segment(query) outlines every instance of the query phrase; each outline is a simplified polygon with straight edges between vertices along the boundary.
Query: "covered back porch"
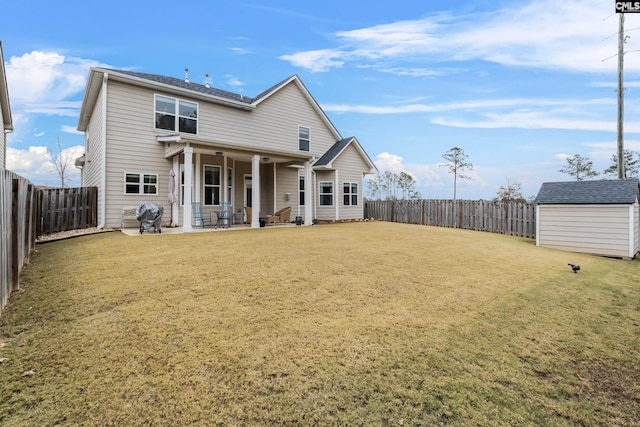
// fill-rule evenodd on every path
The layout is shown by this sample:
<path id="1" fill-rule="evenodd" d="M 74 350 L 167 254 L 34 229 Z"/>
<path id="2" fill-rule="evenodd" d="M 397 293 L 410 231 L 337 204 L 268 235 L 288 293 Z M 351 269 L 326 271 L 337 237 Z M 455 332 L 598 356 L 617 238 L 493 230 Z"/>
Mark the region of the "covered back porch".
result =
<path id="1" fill-rule="evenodd" d="M 180 135 L 158 137 L 158 141 L 165 143 L 165 158 L 171 160 L 176 202 L 171 204 L 170 211 L 165 213 L 165 219 L 170 214 L 171 222 L 179 225 L 185 233 L 194 229 L 193 202 L 199 203 L 204 214 L 215 214 L 224 203 L 229 204 L 232 215 L 232 222 L 236 224 L 247 224 L 252 228 L 260 228 L 260 217 L 272 215 L 282 208 L 291 207 L 291 217 L 301 217 L 304 225 L 313 225 L 313 209 L 312 178 L 312 164 L 315 159 L 307 153 L 266 150 L 255 147 L 242 147 L 220 144 L 204 143 L 200 141 L 182 139 Z"/>

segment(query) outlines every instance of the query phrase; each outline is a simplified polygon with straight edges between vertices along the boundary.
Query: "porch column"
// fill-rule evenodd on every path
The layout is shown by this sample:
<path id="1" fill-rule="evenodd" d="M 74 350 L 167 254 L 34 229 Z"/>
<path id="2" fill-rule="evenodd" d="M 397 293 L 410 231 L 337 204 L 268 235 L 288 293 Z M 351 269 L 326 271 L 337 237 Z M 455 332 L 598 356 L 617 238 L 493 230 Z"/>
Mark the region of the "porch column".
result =
<path id="1" fill-rule="evenodd" d="M 333 195 L 335 206 L 335 218 L 336 220 L 340 220 L 340 210 L 339 208 L 340 204 L 339 191 L 341 191 L 341 187 L 339 185 L 339 170 L 335 170 L 335 176 L 334 197 Z"/>
<path id="2" fill-rule="evenodd" d="M 192 232 L 192 223 L 191 219 L 192 215 L 192 181 L 193 169 L 192 165 L 193 149 L 190 145 L 184 148 L 184 188 L 183 225 L 183 232 Z"/>
<path id="3" fill-rule="evenodd" d="M 177 155 L 173 157 L 173 162 L 172 167 L 175 175 L 174 177 L 174 182 L 176 186 L 176 191 L 179 197 L 179 181 L 180 177 L 179 156 Z M 176 197 L 176 202 L 171 205 L 171 217 L 173 222 L 179 223 L 179 210 L 180 200 Z"/>
<path id="4" fill-rule="evenodd" d="M 314 190 L 314 183 L 312 183 L 312 160 L 308 160 L 310 161 L 305 162 L 304 175 L 305 173 L 305 188 L 304 225 L 313 225 L 313 207 L 315 203 Z"/>
<path id="5" fill-rule="evenodd" d="M 252 156 L 252 209 L 251 228 L 259 228 L 260 200 L 260 155 L 256 154 Z"/>

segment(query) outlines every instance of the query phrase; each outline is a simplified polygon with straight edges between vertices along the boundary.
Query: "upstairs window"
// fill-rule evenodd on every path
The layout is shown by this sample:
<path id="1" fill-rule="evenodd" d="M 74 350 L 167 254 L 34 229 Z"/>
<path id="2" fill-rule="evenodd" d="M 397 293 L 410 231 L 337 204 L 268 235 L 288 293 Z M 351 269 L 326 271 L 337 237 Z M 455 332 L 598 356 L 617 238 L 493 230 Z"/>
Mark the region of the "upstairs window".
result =
<path id="1" fill-rule="evenodd" d="M 194 134 L 198 133 L 197 132 L 198 104 L 191 102 L 161 95 L 155 95 L 155 128 Z"/>
<path id="2" fill-rule="evenodd" d="M 333 206 L 333 182 L 320 182 L 319 184 L 320 192 L 319 190 L 320 196 L 320 206 Z"/>
<path id="3" fill-rule="evenodd" d="M 299 126 L 299 150 L 302 151 L 310 151 L 310 128 L 306 127 Z"/>
<path id="4" fill-rule="evenodd" d="M 148 195 L 158 195 L 158 174 L 151 174 L 135 173 L 125 172 L 125 194 Z"/>
<path id="5" fill-rule="evenodd" d="M 343 202 L 345 206 L 353 205 L 351 206 L 357 206 L 358 202 L 358 184 L 354 183 L 344 182 L 343 185 Z"/>

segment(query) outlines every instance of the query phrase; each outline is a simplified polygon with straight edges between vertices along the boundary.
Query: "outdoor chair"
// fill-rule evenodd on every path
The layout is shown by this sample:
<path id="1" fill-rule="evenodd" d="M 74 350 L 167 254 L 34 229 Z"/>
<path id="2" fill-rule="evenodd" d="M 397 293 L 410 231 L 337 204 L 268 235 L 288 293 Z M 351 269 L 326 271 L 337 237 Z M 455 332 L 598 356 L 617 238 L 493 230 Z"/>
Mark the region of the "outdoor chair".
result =
<path id="1" fill-rule="evenodd" d="M 219 208 L 220 209 L 216 211 L 217 219 L 216 227 L 214 228 L 223 227 L 230 228 L 232 221 L 233 214 L 232 207 L 230 202 L 220 202 Z"/>
<path id="2" fill-rule="evenodd" d="M 192 208 L 194 220 L 194 227 L 201 228 L 209 227 L 213 227 L 217 224 L 213 220 L 211 212 L 203 212 L 201 202 L 192 202 Z"/>
<path id="3" fill-rule="evenodd" d="M 267 216 L 267 223 L 273 224 L 278 223 L 286 223 L 290 222 L 290 217 L 292 209 L 290 205 L 286 207 L 281 209 L 275 212 L 273 216 Z"/>
<path id="4" fill-rule="evenodd" d="M 252 208 L 247 206 L 244 207 L 244 208 L 246 216 L 245 217 L 245 221 L 243 221 L 247 224 L 251 224 L 252 218 Z"/>

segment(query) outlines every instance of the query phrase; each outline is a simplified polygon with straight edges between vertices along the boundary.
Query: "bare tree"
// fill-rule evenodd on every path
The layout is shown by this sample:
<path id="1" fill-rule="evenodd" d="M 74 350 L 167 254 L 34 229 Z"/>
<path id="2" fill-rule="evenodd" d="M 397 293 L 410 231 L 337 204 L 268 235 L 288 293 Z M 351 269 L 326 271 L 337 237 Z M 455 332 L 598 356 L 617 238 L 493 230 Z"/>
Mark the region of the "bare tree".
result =
<path id="1" fill-rule="evenodd" d="M 368 179 L 368 194 L 372 200 L 399 200 L 398 193 L 402 191 L 402 199 L 416 199 L 421 197 L 420 192 L 415 189 L 417 182 L 413 176 L 409 173 L 404 171 L 399 174 L 386 170 L 383 174 L 379 174 L 374 178 Z"/>
<path id="2" fill-rule="evenodd" d="M 522 202 L 526 202 L 521 192 L 522 187 L 521 183 L 516 180 L 511 180 L 510 178 L 506 178 L 507 182 L 507 186 L 501 186 L 497 192 L 497 197 L 493 200 L 505 202 L 513 201 Z"/>
<path id="3" fill-rule="evenodd" d="M 448 168 L 450 173 L 454 175 L 454 189 L 453 200 L 456 200 L 457 182 L 457 178 L 472 180 L 472 178 L 463 174 L 464 170 L 473 170 L 473 165 L 466 160 L 468 157 L 462 148 L 457 147 L 453 147 L 442 156 L 448 163 L 439 165 L 439 166 Z"/>
<path id="4" fill-rule="evenodd" d="M 47 150 L 53 162 L 59 177 L 62 188 L 66 187 L 65 183 L 66 173 L 67 169 L 74 164 L 74 157 L 73 153 L 69 152 L 65 152 L 62 148 L 58 136 L 56 146 L 57 144 L 57 152 L 50 148 Z"/>
<path id="5" fill-rule="evenodd" d="M 402 191 L 402 199 L 406 200 L 409 199 L 417 199 L 421 197 L 420 192 L 415 189 L 417 182 L 415 178 L 410 173 L 402 171 L 398 176 L 397 180 L 398 184 Z"/>
<path id="6" fill-rule="evenodd" d="M 383 186 L 383 176 L 380 174 L 376 174 L 375 178 L 368 178 L 368 194 L 371 200 L 382 200 Z"/>
<path id="7" fill-rule="evenodd" d="M 588 157 L 584 157 L 579 154 L 574 155 L 566 158 L 567 163 L 564 167 L 559 170 L 559 172 L 565 173 L 575 177 L 577 181 L 581 181 L 587 178 L 596 176 L 599 174 L 593 170 L 593 163 Z"/>
<path id="8" fill-rule="evenodd" d="M 398 175 L 387 170 L 383 175 L 383 190 L 386 195 L 386 200 L 397 200 L 398 184 Z"/>

